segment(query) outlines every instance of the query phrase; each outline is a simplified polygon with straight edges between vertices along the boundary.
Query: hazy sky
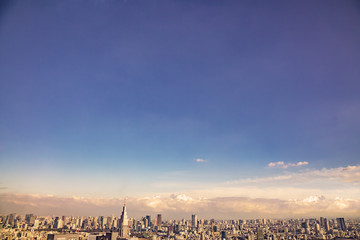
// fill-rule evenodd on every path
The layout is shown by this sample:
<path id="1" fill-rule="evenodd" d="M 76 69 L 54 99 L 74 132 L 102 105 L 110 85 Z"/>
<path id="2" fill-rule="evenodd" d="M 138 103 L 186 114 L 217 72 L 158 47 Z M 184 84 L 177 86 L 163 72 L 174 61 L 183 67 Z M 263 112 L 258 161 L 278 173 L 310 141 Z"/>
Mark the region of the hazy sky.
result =
<path id="1" fill-rule="evenodd" d="M 162 212 L 165 217 L 188 216 L 191 212 L 218 217 L 236 217 L 300 215 L 314 214 L 360 216 L 360 5 L 359 1 L 169 1 L 112 1 L 108 0 L 76 1 L 5 1 L 0 2 L 0 196 L 0 213 L 33 211 L 38 214 L 93 214 L 119 213 L 122 198 L 129 197 L 129 214 L 140 215 L 149 212 Z M 76 201 L 75 206 L 85 200 L 93 203 L 82 209 L 66 204 L 54 210 L 54 202 Z M 98 202 L 107 206 L 100 209 Z M 50 207 L 44 208 L 46 200 Z"/>

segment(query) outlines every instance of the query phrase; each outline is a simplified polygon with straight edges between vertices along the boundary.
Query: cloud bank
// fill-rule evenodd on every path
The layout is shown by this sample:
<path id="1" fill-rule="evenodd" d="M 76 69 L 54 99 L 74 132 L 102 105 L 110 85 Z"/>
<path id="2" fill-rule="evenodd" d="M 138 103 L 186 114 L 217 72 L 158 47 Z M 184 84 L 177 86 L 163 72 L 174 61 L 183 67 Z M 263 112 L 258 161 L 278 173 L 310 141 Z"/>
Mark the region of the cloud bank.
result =
<path id="1" fill-rule="evenodd" d="M 130 216 L 138 218 L 147 214 L 153 214 L 162 213 L 165 218 L 189 218 L 192 213 L 196 213 L 203 218 L 248 218 L 271 217 L 298 217 L 327 216 L 331 217 L 338 216 L 354 217 L 360 215 L 360 201 L 355 199 L 341 198 L 327 198 L 323 196 L 310 196 L 301 200 L 291 199 L 288 200 L 259 198 L 237 197 L 196 198 L 183 194 L 172 194 L 164 197 L 156 196 L 151 197 L 131 198 L 127 199 L 128 212 Z M 108 199 L 94 198 L 64 197 L 14 194 L 0 194 L 0 211 L 3 215 L 12 212 L 16 212 L 20 214 L 31 213 L 39 215 L 81 215 L 86 216 L 93 215 L 120 215 L 123 199 L 117 198 Z"/>
<path id="2" fill-rule="evenodd" d="M 164 218 L 171 219 L 188 218 L 191 214 L 195 213 L 204 218 L 247 218 L 292 217 L 312 217 L 323 216 L 334 217 L 338 216 L 355 217 L 360 215 L 360 165 L 352 166 L 314 170 L 307 169 L 301 172 L 286 172 L 281 175 L 258 178 L 241 179 L 215 184 L 208 183 L 200 184 L 182 193 L 166 192 L 155 194 L 149 193 L 139 197 L 128 197 L 127 202 L 130 216 L 138 218 L 144 215 L 162 213 Z M 123 198 L 69 197 L 46 195 L 35 195 L 6 192 L 0 194 L 0 214 L 7 214 L 14 212 L 22 214 L 29 213 L 40 215 L 81 215 L 85 216 L 94 215 L 120 215 Z M 182 184 L 186 182 L 180 181 L 172 184 Z M 188 184 L 195 186 L 194 181 Z"/>
<path id="3" fill-rule="evenodd" d="M 275 182 L 292 180 L 301 183 L 318 180 L 320 179 L 333 181 L 337 181 L 347 183 L 360 184 L 360 164 L 355 166 L 351 166 L 334 168 L 325 168 L 318 170 L 309 170 L 301 172 L 288 172 L 284 174 L 275 176 L 260 178 L 249 178 L 230 181 L 227 183 L 254 183 Z"/>

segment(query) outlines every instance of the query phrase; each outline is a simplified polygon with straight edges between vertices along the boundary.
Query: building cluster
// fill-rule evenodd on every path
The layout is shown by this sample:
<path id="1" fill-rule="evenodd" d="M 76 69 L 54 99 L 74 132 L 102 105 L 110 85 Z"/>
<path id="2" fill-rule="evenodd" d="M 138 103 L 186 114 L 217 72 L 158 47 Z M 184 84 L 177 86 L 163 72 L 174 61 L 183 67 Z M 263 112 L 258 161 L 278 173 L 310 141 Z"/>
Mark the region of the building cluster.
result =
<path id="1" fill-rule="evenodd" d="M 318 219 L 313 218 L 309 219 L 267 219 L 245 220 L 241 219 L 233 220 L 200 219 L 197 215 L 193 214 L 189 220 L 184 219 L 180 220 L 170 220 L 164 221 L 160 213 L 153 219 L 148 215 L 140 219 L 128 218 L 125 204 L 122 213 L 120 217 L 111 216 L 107 217 L 102 216 L 96 217 L 56 217 L 52 216 L 40 217 L 31 214 L 21 215 L 11 214 L 4 216 L 0 216 L 0 239 L 13 240 L 11 239 L 62 240 L 94 240 L 151 239 L 156 240 L 169 239 L 180 240 L 184 239 L 209 240 L 230 240 L 234 239 L 247 240 L 293 240 L 298 239 L 302 240 L 313 239 L 359 239 L 360 223 L 360 219 L 347 219 L 341 218 L 329 219 L 321 217 Z"/>

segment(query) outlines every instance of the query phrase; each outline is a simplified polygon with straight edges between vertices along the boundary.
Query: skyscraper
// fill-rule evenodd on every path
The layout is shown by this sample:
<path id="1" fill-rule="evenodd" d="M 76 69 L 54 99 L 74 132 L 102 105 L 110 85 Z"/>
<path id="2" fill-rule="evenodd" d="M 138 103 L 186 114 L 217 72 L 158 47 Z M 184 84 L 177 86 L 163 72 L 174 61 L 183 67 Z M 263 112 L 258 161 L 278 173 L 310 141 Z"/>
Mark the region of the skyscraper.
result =
<path id="1" fill-rule="evenodd" d="M 152 216 L 148 215 L 146 217 L 148 223 L 148 227 L 152 227 L 151 221 L 151 217 Z"/>
<path id="2" fill-rule="evenodd" d="M 264 240 L 264 233 L 262 228 L 258 227 L 257 228 L 257 240 Z"/>
<path id="3" fill-rule="evenodd" d="M 122 214 L 120 219 L 120 223 L 119 236 L 122 238 L 128 238 L 129 236 L 129 232 L 128 219 L 126 209 L 126 204 L 124 203 Z"/>
<path id="4" fill-rule="evenodd" d="M 344 218 L 337 218 L 336 221 L 337 219 L 338 228 L 342 230 L 342 231 L 346 231 L 346 227 L 345 223 Z"/>
<path id="5" fill-rule="evenodd" d="M 315 230 L 316 234 L 319 234 L 320 232 L 320 226 L 317 222 L 315 225 Z"/>
<path id="6" fill-rule="evenodd" d="M 12 226 L 13 224 L 14 226 L 16 215 L 17 214 L 13 213 L 9 215 L 8 214 L 7 220 L 8 224 Z"/>
<path id="7" fill-rule="evenodd" d="M 328 232 L 330 230 L 329 221 L 325 218 L 324 223 L 326 232 L 327 231 Z"/>
<path id="8" fill-rule="evenodd" d="M 58 229 L 59 228 L 63 228 L 63 220 L 61 218 L 57 217 L 56 216 L 55 222 L 53 227 Z"/>
<path id="9" fill-rule="evenodd" d="M 162 224 L 162 216 L 163 215 L 159 214 L 157 216 L 157 225 L 159 228 Z"/>
<path id="10" fill-rule="evenodd" d="M 25 220 L 26 220 L 29 225 L 30 223 L 30 225 L 34 223 L 35 217 L 33 214 L 26 214 L 25 216 Z"/>
<path id="11" fill-rule="evenodd" d="M 192 225 L 193 229 L 195 227 L 197 227 L 197 215 L 193 214 L 192 217 Z"/>
<path id="12" fill-rule="evenodd" d="M 227 235 L 226 231 L 221 231 L 221 240 L 227 240 L 227 238 L 228 240 Z"/>

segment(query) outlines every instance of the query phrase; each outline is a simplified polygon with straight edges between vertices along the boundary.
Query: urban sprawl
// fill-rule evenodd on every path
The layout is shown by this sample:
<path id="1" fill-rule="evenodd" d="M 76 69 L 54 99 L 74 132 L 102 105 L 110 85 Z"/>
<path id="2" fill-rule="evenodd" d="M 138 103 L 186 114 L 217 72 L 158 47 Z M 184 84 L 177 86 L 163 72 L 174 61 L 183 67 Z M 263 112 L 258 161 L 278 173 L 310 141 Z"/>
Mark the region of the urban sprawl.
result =
<path id="1" fill-rule="evenodd" d="M 226 240 L 238 239 L 243 240 L 285 240 L 330 239 L 359 239 L 360 223 L 360 219 L 329 218 L 287 219 L 258 219 L 248 220 L 242 219 L 230 220 L 201 219 L 195 214 L 191 215 L 191 219 L 173 220 L 164 221 L 160 213 L 153 219 L 148 215 L 140 219 L 128 218 L 125 204 L 124 204 L 121 216 L 117 217 L 111 216 L 107 217 L 101 216 L 96 217 L 36 216 L 33 214 L 20 215 L 12 214 L 0 216 L 0 238 L 8 240 L 28 239 L 45 240 L 96 240 L 145 239 L 161 240 L 164 239 L 192 239 L 203 240 L 207 239 Z"/>

